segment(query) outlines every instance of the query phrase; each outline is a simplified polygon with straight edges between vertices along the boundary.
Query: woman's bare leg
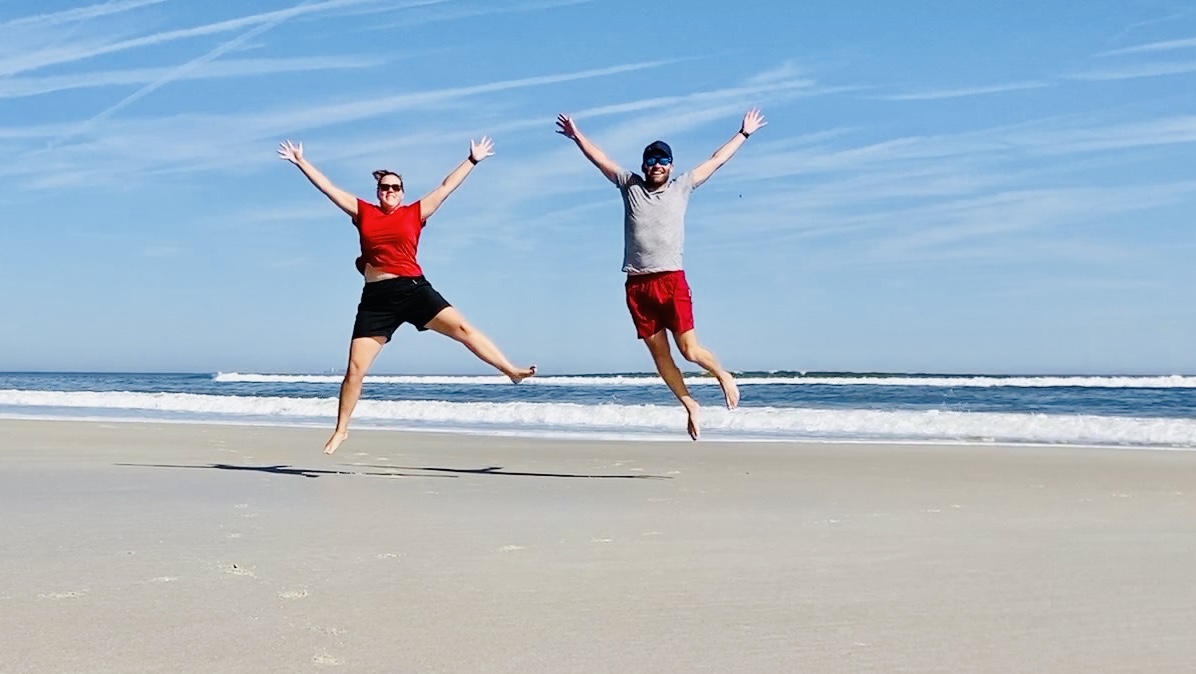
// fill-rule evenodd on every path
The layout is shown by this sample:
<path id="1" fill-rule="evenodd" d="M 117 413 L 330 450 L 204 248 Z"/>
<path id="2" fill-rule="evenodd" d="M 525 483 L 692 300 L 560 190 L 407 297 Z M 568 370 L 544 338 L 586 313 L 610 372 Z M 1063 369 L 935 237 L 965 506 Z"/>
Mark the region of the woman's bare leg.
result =
<path id="1" fill-rule="evenodd" d="M 360 397 L 364 377 L 386 341 L 384 337 L 359 337 L 351 341 L 349 360 L 345 376 L 340 388 L 337 423 L 333 434 L 324 447 L 324 453 L 333 454 L 348 436 L 348 424 L 353 411 Z"/>
<path id="2" fill-rule="evenodd" d="M 536 367 L 521 368 L 515 367 L 486 335 L 468 323 L 460 311 L 453 307 L 447 307 L 439 312 L 425 327 L 460 342 L 479 358 L 497 369 L 516 383 L 535 374 Z"/>

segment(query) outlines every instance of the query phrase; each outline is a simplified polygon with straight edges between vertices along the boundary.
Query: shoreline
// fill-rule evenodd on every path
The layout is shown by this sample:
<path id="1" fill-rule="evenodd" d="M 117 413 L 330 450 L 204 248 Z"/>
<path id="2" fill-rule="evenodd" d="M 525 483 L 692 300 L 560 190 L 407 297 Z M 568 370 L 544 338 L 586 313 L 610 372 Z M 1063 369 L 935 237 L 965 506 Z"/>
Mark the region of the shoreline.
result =
<path id="1" fill-rule="evenodd" d="M 968 448 L 987 447 L 1133 451 L 1196 452 L 1196 446 L 986 441 L 970 441 L 955 439 L 909 439 L 795 438 L 760 436 L 719 437 L 703 435 L 699 443 L 735 444 L 854 445 L 903 446 L 926 446 Z M 579 442 L 636 443 L 692 443 L 681 430 L 675 434 L 660 432 L 635 434 L 598 431 L 539 431 L 450 428 L 446 429 L 374 426 L 352 427 L 351 433 L 382 433 L 515 439 Z M 137 419 L 98 416 L 56 417 L 0 413 L 0 424 L 11 422 L 148 425 L 247 428 L 325 430 L 329 435 L 335 423 L 331 419 L 324 423 L 273 423 L 257 421 Z"/>

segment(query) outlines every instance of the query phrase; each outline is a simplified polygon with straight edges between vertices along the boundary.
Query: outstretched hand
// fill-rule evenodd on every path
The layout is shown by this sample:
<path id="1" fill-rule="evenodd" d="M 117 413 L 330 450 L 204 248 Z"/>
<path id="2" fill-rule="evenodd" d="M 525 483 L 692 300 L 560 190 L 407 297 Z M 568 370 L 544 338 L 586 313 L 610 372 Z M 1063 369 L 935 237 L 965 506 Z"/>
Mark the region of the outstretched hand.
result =
<path id="1" fill-rule="evenodd" d="M 745 114 L 741 127 L 744 133 L 749 135 L 768 124 L 761 113 L 757 108 L 753 108 Z"/>
<path id="2" fill-rule="evenodd" d="M 558 127 L 557 132 L 570 139 L 576 140 L 578 130 L 572 118 L 563 114 L 559 114 L 556 122 Z"/>
<path id="3" fill-rule="evenodd" d="M 484 135 L 479 141 L 475 142 L 471 140 L 470 145 L 470 156 L 475 162 L 479 162 L 486 158 L 494 155 L 492 139 Z"/>
<path id="4" fill-rule="evenodd" d="M 279 158 L 290 162 L 297 165 L 303 160 L 303 150 L 302 143 L 295 145 L 290 140 L 286 140 L 280 146 L 278 152 Z"/>

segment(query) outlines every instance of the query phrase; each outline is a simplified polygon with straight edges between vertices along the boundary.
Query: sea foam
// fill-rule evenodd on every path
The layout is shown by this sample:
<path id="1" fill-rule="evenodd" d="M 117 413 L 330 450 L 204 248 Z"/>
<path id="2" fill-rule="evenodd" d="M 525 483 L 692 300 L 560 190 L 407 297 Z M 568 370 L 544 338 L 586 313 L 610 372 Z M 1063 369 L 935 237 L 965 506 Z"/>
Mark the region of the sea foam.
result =
<path id="1" fill-rule="evenodd" d="M 891 386 L 962 388 L 1018 387 L 1031 388 L 1085 387 L 1090 388 L 1196 388 L 1196 376 L 1175 375 L 1157 376 L 910 376 L 903 375 L 823 377 L 817 376 L 774 376 L 740 375 L 736 380 L 740 386 L 764 385 Z M 615 375 L 592 375 L 588 376 L 543 376 L 526 379 L 521 385 L 582 387 L 663 386 L 661 380 L 655 376 Z M 382 375 L 367 375 L 366 383 L 415 386 L 428 385 L 459 385 L 463 386 L 512 385 L 505 376 Z M 338 375 L 247 374 L 232 372 L 213 375 L 214 381 L 224 383 L 284 383 L 339 384 L 343 378 Z M 691 386 L 718 385 L 717 381 L 711 377 L 686 377 L 686 383 Z"/>
<path id="2" fill-rule="evenodd" d="M 1031 443 L 1196 448 L 1196 419 L 1117 417 L 1113 416 L 943 411 L 813 409 L 809 408 L 745 407 L 732 411 L 707 406 L 702 417 L 704 431 L 725 438 Z M 375 426 L 502 431 L 506 433 L 530 433 L 677 434 L 684 425 L 684 414 L 680 406 L 517 402 L 471 402 L 362 400 L 354 416 Z M 336 412 L 336 398 L 265 397 L 174 393 L 104 392 L 68 392 L 0 390 L 0 412 L 28 414 L 52 409 L 54 417 L 86 416 L 86 410 L 119 410 L 150 422 L 167 414 L 176 420 L 267 419 L 274 423 L 331 422 Z"/>

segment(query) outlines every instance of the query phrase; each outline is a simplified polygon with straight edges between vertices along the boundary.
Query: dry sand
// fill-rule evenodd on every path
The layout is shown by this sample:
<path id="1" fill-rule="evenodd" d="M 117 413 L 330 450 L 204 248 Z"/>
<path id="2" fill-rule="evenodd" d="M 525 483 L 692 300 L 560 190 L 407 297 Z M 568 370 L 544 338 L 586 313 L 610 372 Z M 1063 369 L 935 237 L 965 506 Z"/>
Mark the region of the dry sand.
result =
<path id="1" fill-rule="evenodd" d="M 0 421 L 0 672 L 479 672 L 542 673 L 819 672 L 1196 672 L 1196 452 L 973 446 L 587 442 L 358 431 L 333 458 L 320 454 L 325 430 L 212 426 Z"/>

